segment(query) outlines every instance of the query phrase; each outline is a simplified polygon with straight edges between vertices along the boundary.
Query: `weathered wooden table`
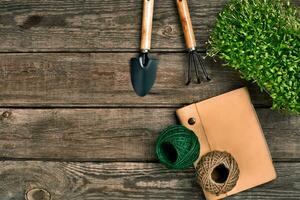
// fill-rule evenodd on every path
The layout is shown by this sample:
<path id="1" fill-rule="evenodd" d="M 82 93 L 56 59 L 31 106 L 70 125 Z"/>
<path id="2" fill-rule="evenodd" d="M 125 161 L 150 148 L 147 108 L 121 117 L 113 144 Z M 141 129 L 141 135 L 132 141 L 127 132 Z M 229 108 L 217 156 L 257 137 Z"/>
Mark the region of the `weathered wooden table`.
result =
<path id="1" fill-rule="evenodd" d="M 220 60 L 216 62 L 208 58 L 206 62 L 209 72 L 213 78 L 211 82 L 198 85 L 184 86 L 184 69 L 186 65 L 183 36 L 174 0 L 156 0 L 153 34 L 153 53 L 160 61 L 158 76 L 155 86 L 149 95 L 143 98 L 137 97 L 131 87 L 128 61 L 138 52 L 142 0 L 136 0 L 0 0 L 0 158 L 0 200 L 23 200 L 27 191 L 29 200 L 49 199 L 49 195 L 55 200 L 132 199 L 204 199 L 201 190 L 195 182 L 193 169 L 182 171 L 168 170 L 155 159 L 155 140 L 160 130 L 170 124 L 176 123 L 175 110 L 184 105 L 201 100 L 247 85 L 249 89 L 270 148 L 279 178 L 273 182 L 242 193 L 228 199 L 300 199 L 300 117 L 284 114 L 270 110 L 270 100 L 266 94 L 260 93 L 256 86 L 241 80 L 237 72 L 221 66 Z M 213 26 L 218 13 L 228 0 L 189 0 L 192 18 L 200 49 L 204 53 L 204 45 Z M 300 6 L 300 0 L 293 0 L 294 5 Z M 38 191 L 31 189 L 45 189 Z"/>

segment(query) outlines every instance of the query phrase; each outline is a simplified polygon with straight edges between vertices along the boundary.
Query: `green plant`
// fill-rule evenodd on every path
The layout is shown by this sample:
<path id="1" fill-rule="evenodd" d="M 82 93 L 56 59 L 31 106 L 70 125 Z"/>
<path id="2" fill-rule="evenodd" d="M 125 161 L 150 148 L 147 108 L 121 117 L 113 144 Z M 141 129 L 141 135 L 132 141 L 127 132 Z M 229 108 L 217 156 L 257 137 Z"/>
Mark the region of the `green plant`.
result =
<path id="1" fill-rule="evenodd" d="M 261 89 L 266 91 L 273 98 L 273 108 L 293 112 L 300 113 L 300 23 L 298 14 L 296 9 L 291 6 L 288 2 L 280 0 L 231 0 L 221 13 L 220 13 L 214 29 L 210 36 L 208 50 L 208 55 L 213 56 L 217 55 L 224 60 L 226 64 L 240 71 L 242 78 L 256 82 Z"/>

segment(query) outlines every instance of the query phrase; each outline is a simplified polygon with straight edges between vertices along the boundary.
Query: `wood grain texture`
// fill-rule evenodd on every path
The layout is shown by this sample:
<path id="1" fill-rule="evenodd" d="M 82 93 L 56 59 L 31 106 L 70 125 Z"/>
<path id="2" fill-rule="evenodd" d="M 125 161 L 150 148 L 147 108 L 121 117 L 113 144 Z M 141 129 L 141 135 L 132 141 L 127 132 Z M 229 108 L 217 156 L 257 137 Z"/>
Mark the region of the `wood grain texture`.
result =
<path id="1" fill-rule="evenodd" d="M 23 200 L 25 192 L 33 188 L 39 188 L 47 190 L 51 195 L 53 200 L 95 200 L 104 199 L 108 200 L 113 199 L 164 199 L 168 200 L 179 199 L 185 200 L 187 199 L 194 200 L 204 199 L 201 190 L 195 180 L 195 173 L 193 169 L 182 171 L 168 170 L 159 164 L 151 163 L 70 163 L 44 162 L 33 162 L 35 161 L 17 162 L 8 161 L 0 163 L 0 194 L 2 200 Z M 300 198 L 300 182 L 299 178 L 300 172 L 300 163 L 276 163 L 275 166 L 278 173 L 278 179 L 270 183 L 241 193 L 227 199 L 239 199 L 243 200 L 258 199 L 278 199 L 295 200 Z"/>
<path id="2" fill-rule="evenodd" d="M 160 60 L 158 68 L 156 83 L 148 95 L 143 98 L 137 96 L 133 90 L 130 79 L 130 73 L 129 58 L 137 56 L 133 53 L 64 53 L 43 53 L 33 54 L 0 54 L 0 106 L 19 106 L 23 107 L 58 106 L 149 106 L 176 106 L 195 102 L 233 90 L 247 84 L 249 87 L 254 105 L 270 106 L 270 101 L 266 94 L 260 92 L 257 87 L 246 83 L 239 78 L 239 73 L 227 67 L 222 67 L 220 62 L 215 62 L 211 59 L 206 59 L 206 64 L 208 72 L 212 77 L 212 81 L 199 84 L 184 85 L 185 80 L 184 71 L 187 66 L 186 54 L 180 53 L 161 53 L 152 55 Z"/>
<path id="3" fill-rule="evenodd" d="M 0 5 L 0 52 L 65 51 L 87 51 L 138 50 L 140 41 L 140 35 L 142 12 L 142 1 L 132 0 L 82 0 L 78 1 L 70 0 L 46 0 L 42 1 L 38 0 L 1 0 Z M 156 0 L 153 27 L 153 37 L 152 39 L 153 49 L 159 51 L 181 50 L 185 49 L 185 44 L 175 1 Z M 197 46 L 204 50 L 204 46 L 209 34 L 213 27 L 217 16 L 228 0 L 190 0 L 189 3 L 191 15 L 197 41 Z M 300 0 L 293 0 L 292 3 L 299 7 L 300 5 Z"/>
<path id="4" fill-rule="evenodd" d="M 101 109 L 0 109 L 0 114 L 3 113 L 0 122 L 0 156 L 3 159 L 31 159 L 54 160 L 77 161 L 148 161 L 156 161 L 155 150 L 155 142 L 159 132 L 170 124 L 176 123 L 175 113 L 175 109 L 171 108 L 153 108 L 149 109 L 141 108 L 127 108 L 119 109 L 111 108 Z M 300 116 L 285 116 L 276 112 L 265 109 L 258 109 L 258 115 L 261 121 L 273 158 L 277 160 L 298 161 L 300 157 L 300 148 L 299 144 L 300 138 Z"/>
<path id="5" fill-rule="evenodd" d="M 119 49 L 127 50 L 130 49 L 137 50 L 139 47 L 143 1 L 131 0 L 82 0 L 78 1 L 68 0 L 47 0 L 43 1 L 35 0 L 16 0 L 12 1 L 4 0 L 0 2 L 0 52 L 55 51 L 107 51 Z M 184 41 L 175 1 L 156 0 L 153 27 L 153 48 L 158 50 L 185 49 Z M 209 32 L 213 26 L 217 14 L 228 0 L 214 0 L 210 1 L 202 0 L 190 0 L 191 13 L 199 46 L 203 48 Z"/>
<path id="6" fill-rule="evenodd" d="M 82 0 L 78 1 L 70 0 L 46 0 L 42 1 L 38 0 L 1 0 L 0 5 L 0 52 L 65 51 L 87 51 L 138 50 L 140 41 L 140 35 L 142 12 L 142 1 L 132 0 Z M 159 51 L 181 50 L 185 49 L 185 44 L 175 1 L 156 0 L 153 27 L 153 35 L 152 39 L 153 49 Z M 192 20 L 197 42 L 197 46 L 203 50 L 209 34 L 213 27 L 217 16 L 228 0 L 190 0 L 189 3 Z M 299 7 L 300 5 L 300 0 L 293 0 L 292 3 Z"/>
<path id="7" fill-rule="evenodd" d="M 259 92 L 257 87 L 240 79 L 238 72 L 221 66 L 221 61 L 206 60 L 208 71 L 213 81 L 199 85 L 193 84 L 188 87 L 184 86 L 184 71 L 187 63 L 186 55 L 182 53 L 185 48 L 185 42 L 175 1 L 156 0 L 153 25 L 152 46 L 155 53 L 151 54 L 160 60 L 157 80 L 150 94 L 143 98 L 137 97 L 133 91 L 130 81 L 129 59 L 134 56 L 140 45 L 140 36 L 143 1 L 131 0 L 25 0 L 0 0 L 0 174 L 0 200 L 24 200 L 27 191 L 32 200 L 41 200 L 41 195 L 49 198 L 48 191 L 53 200 L 141 199 L 204 199 L 201 191 L 195 181 L 193 170 L 178 171 L 168 170 L 158 163 L 155 154 L 155 141 L 160 131 L 168 125 L 176 123 L 175 110 L 183 105 L 199 101 L 247 85 L 255 105 L 273 157 L 276 162 L 275 166 L 279 177 L 276 181 L 242 193 L 227 199 L 251 200 L 256 199 L 300 199 L 300 116 L 288 115 L 263 108 L 271 105 L 270 100 L 266 94 Z M 189 5 L 198 46 L 203 53 L 209 33 L 213 27 L 217 16 L 228 0 L 190 0 Z M 292 0 L 295 6 L 300 7 L 300 0 Z M 33 189 L 45 189 L 43 194 Z"/>

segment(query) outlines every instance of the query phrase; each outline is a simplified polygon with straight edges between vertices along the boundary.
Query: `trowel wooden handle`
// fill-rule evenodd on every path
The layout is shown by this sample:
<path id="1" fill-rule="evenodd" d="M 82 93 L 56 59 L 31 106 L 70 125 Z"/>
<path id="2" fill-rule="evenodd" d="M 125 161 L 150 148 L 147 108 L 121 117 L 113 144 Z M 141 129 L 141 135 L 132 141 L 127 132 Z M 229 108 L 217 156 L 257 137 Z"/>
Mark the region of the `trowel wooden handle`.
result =
<path id="1" fill-rule="evenodd" d="M 144 51 L 150 50 L 151 46 L 152 25 L 153 19 L 154 1 L 155 0 L 142 0 L 144 1 L 143 10 L 142 28 L 141 43 L 141 50 Z"/>
<path id="2" fill-rule="evenodd" d="M 190 14 L 188 6 L 187 0 L 176 0 L 177 2 L 177 6 L 180 17 L 181 22 L 183 30 L 186 43 L 186 47 L 189 49 L 194 49 L 196 46 L 196 42 L 194 33 L 191 20 Z"/>

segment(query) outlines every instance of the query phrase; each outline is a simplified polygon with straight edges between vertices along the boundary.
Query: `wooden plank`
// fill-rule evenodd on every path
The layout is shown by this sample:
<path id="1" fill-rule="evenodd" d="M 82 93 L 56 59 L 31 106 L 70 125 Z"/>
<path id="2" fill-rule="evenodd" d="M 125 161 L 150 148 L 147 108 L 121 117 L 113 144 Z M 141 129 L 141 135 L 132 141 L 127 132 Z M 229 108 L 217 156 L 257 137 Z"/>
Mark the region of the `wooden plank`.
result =
<path id="1" fill-rule="evenodd" d="M 155 109 L 135 108 L 125 108 L 121 109 L 109 108 L 104 109 L 0 109 L 0 116 L 2 114 L 0 121 L 0 156 L 4 159 L 31 159 L 54 160 L 77 161 L 124 161 L 147 162 L 156 161 L 155 150 L 155 141 L 160 131 L 169 125 L 176 123 L 175 112 L 175 108 L 159 108 Z M 291 116 L 285 115 L 266 109 L 257 109 L 258 115 L 261 121 L 273 158 L 276 160 L 298 161 L 300 157 L 300 116 Z"/>
<path id="2" fill-rule="evenodd" d="M 63 1 L 59 0 L 46 0 L 42 1 L 36 0 L 15 0 L 11 1 L 3 0 L 0 3 L 0 52 L 9 52 L 50 51 L 89 51 L 132 50 L 137 50 L 139 46 L 141 21 L 142 1 L 130 0 L 84 0 L 79 1 L 67 0 Z M 183 50 L 185 45 L 176 6 L 174 1 L 157 0 L 155 6 L 155 10 L 153 26 L 153 47 L 155 51 Z M 215 23 L 217 14 L 220 12 L 228 0 L 190 0 L 189 5 L 198 44 L 203 51 L 209 34 Z M 300 0 L 291 1 L 298 7 L 300 6 Z"/>
<path id="3" fill-rule="evenodd" d="M 44 189 L 49 192 L 53 199 L 58 200 L 73 200 L 118 199 L 164 199 L 168 200 L 179 199 L 196 199 L 194 200 L 204 199 L 200 188 L 195 181 L 195 173 L 193 169 L 181 171 L 168 170 L 159 164 L 151 163 L 70 163 L 44 162 L 37 162 L 33 161 L 19 162 L 7 161 L 0 163 L 0 191 L 1 199 L 6 200 L 14 199 L 19 200 L 24 199 L 25 192 L 34 188 L 39 188 Z M 243 200 L 260 199 L 300 199 L 300 163 L 275 163 L 279 178 L 275 181 L 239 194 L 227 199 L 239 199 Z M 38 198 L 34 198 L 30 200 L 41 200 Z"/>
<path id="4" fill-rule="evenodd" d="M 131 85 L 130 74 L 129 59 L 136 55 L 132 53 L 70 53 L 62 54 L 56 53 L 42 54 L 29 54 L 0 54 L 0 106 L 25 106 L 29 107 L 50 106 L 126 106 L 175 106 L 187 104 L 208 98 L 240 87 L 247 84 L 239 78 L 238 72 L 232 70 L 227 67 L 222 67 L 220 61 L 215 62 L 211 59 L 207 59 L 206 63 L 209 74 L 212 76 L 212 81 L 199 84 L 184 85 L 185 78 L 184 71 L 187 66 L 186 55 L 181 53 L 168 53 L 154 54 L 160 61 L 156 82 L 150 94 L 143 98 L 138 97 L 134 92 Z M 259 105 L 269 106 L 270 102 L 266 94 L 261 93 L 256 87 L 248 83 L 254 104 Z"/>
<path id="5" fill-rule="evenodd" d="M 130 0 L 116 0 L 112 1 L 108 0 L 92 0 L 78 1 L 68 0 L 64 1 L 58 0 L 45 1 L 31 0 L 16 0 L 12 1 L 0 1 L 0 52 L 31 51 L 79 51 L 92 51 L 118 49 L 132 49 L 137 50 L 139 46 L 142 9 L 142 1 Z M 152 41 L 154 49 L 184 49 L 184 41 L 176 6 L 174 1 L 157 0 L 155 4 L 155 10 L 153 26 L 153 37 Z M 192 0 L 190 3 L 194 26 L 199 45 L 203 48 L 209 32 L 214 22 L 217 14 L 228 0 L 216 0 L 210 1 L 200 0 Z"/>

